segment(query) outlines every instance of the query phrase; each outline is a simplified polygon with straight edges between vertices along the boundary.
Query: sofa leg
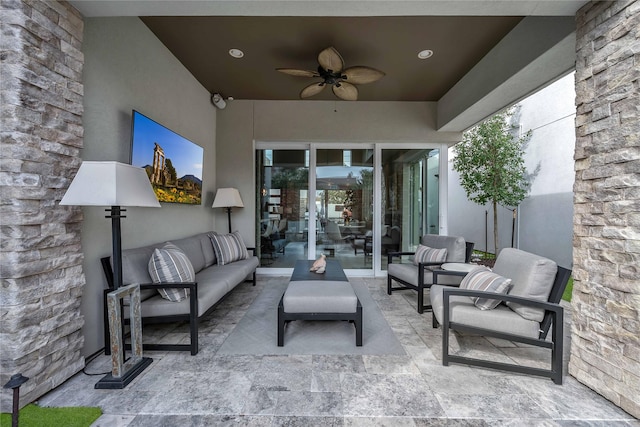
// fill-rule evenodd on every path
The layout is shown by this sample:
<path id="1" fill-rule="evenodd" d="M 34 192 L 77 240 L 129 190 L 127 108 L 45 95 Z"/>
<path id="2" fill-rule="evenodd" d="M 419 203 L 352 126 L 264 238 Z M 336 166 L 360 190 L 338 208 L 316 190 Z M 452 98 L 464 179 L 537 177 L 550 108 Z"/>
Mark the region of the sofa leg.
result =
<path id="1" fill-rule="evenodd" d="M 190 349 L 191 355 L 196 355 L 198 352 L 199 343 L 198 342 L 198 320 L 197 315 L 192 317 L 190 324 L 190 342 L 191 340 Z"/>
<path id="2" fill-rule="evenodd" d="M 189 317 L 190 331 L 190 347 L 191 355 L 197 355 L 199 346 L 198 339 L 198 307 L 197 292 L 197 288 L 194 286 L 190 291 L 190 313 Z"/>
<path id="3" fill-rule="evenodd" d="M 387 279 L 387 291 L 388 295 L 391 295 L 392 293 L 392 283 L 391 285 L 392 280 L 390 276 L 388 276 Z"/>
<path id="4" fill-rule="evenodd" d="M 356 319 L 354 323 L 355 323 L 356 335 L 356 346 L 362 346 L 363 333 L 362 332 L 362 308 L 358 302 Z"/>
<path id="5" fill-rule="evenodd" d="M 439 324 L 436 317 L 434 312 L 432 310 L 432 328 L 437 328 Z"/>
<path id="6" fill-rule="evenodd" d="M 282 347 L 284 344 L 284 327 L 285 329 L 284 313 L 282 304 L 281 302 L 278 308 L 277 331 L 277 346 Z"/>

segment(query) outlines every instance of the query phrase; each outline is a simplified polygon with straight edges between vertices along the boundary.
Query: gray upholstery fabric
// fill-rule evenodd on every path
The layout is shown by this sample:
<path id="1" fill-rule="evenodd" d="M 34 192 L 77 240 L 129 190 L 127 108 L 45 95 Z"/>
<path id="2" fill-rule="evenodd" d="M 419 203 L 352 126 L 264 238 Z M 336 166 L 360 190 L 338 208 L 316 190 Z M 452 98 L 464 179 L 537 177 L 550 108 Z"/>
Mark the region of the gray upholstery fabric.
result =
<path id="1" fill-rule="evenodd" d="M 189 237 L 176 240 L 172 240 L 171 242 L 181 249 L 187 256 L 191 262 L 194 269 L 195 273 L 197 273 L 202 270 L 205 266 L 205 260 L 200 239 L 198 235 Z"/>
<path id="2" fill-rule="evenodd" d="M 547 302 L 557 271 L 557 264 L 552 260 L 514 248 L 505 248 L 500 253 L 496 260 L 493 271 L 501 276 L 511 278 L 512 282 L 509 295 L 519 296 L 530 299 Z M 510 302 L 506 304 L 516 312 L 526 319 L 541 322 L 544 316 L 544 310 Z"/>
<path id="3" fill-rule="evenodd" d="M 196 236 L 200 242 L 204 259 L 204 268 L 208 267 L 216 263 L 216 258 L 214 250 L 208 233 L 203 233 Z"/>
<path id="4" fill-rule="evenodd" d="M 355 313 L 357 308 L 357 298 L 349 282 L 341 281 L 296 281 L 290 282 L 284 294 L 283 301 L 283 305 L 285 313 Z"/>
<path id="5" fill-rule="evenodd" d="M 466 243 L 463 237 L 437 235 L 432 235 L 423 235 L 421 239 L 421 244 L 433 248 L 447 248 L 447 253 L 446 262 L 458 262 L 465 263 Z"/>
<path id="6" fill-rule="evenodd" d="M 223 266 L 219 265 L 215 265 L 203 270 L 195 276 L 198 284 L 198 316 L 203 315 L 206 311 L 229 291 L 240 283 L 255 270 L 259 263 L 257 257 L 251 257 L 250 259 L 242 260 Z M 148 299 L 141 307 L 143 317 L 185 314 L 189 313 L 189 298 L 178 302 L 171 302 L 163 299 L 156 292 L 156 296 Z"/>
<path id="7" fill-rule="evenodd" d="M 392 276 L 399 279 L 416 286 L 418 285 L 418 267 L 412 263 L 393 263 L 388 265 L 388 275 Z M 456 285 L 460 283 L 463 277 L 455 276 L 448 276 L 440 275 L 438 278 L 438 284 Z M 423 284 L 433 284 L 433 274 L 429 271 L 425 271 Z"/>
<path id="8" fill-rule="evenodd" d="M 195 280 L 198 284 L 198 316 L 202 315 L 216 302 L 239 283 L 250 278 L 259 264 L 258 258 L 251 255 L 248 259 L 242 260 L 223 266 L 215 264 L 196 272 Z M 148 262 L 153 253 L 154 249 L 162 247 L 165 242 L 143 247 L 123 250 L 122 256 L 123 262 L 123 284 L 133 283 L 148 284 L 152 282 L 148 269 Z M 141 297 L 145 302 L 141 307 L 143 317 L 172 315 L 189 313 L 189 298 L 178 302 L 163 300 L 155 289 L 141 290 Z M 197 262 L 206 263 L 211 262 L 211 252 L 207 256 L 207 251 L 213 252 L 213 247 L 207 233 L 202 233 L 194 236 L 173 241 L 173 243 L 182 243 L 181 249 L 189 248 L 189 252 L 185 252 L 192 262 L 190 255 L 192 253 Z M 211 249 L 196 251 L 197 246 L 202 247 L 205 242 Z M 125 310 L 125 316 L 128 317 L 128 310 Z"/>
<path id="9" fill-rule="evenodd" d="M 503 304 L 492 310 L 480 310 L 474 304 L 472 298 L 464 296 L 450 297 L 450 321 L 466 325 L 477 327 L 534 338 L 537 338 L 539 334 L 539 323 L 535 321 L 529 320 L 524 318 Z M 437 320 L 442 324 L 443 318 L 443 289 L 448 287 L 435 285 L 431 287 L 430 293 L 433 312 Z"/>

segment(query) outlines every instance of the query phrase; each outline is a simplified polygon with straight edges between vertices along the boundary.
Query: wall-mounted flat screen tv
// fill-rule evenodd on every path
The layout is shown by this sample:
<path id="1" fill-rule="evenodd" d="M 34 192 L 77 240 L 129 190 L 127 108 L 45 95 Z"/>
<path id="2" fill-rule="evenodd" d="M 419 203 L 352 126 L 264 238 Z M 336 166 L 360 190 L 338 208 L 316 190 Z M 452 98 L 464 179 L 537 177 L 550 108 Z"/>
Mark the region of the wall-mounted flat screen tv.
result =
<path id="1" fill-rule="evenodd" d="M 132 125 L 131 164 L 145 169 L 159 202 L 191 204 L 197 205 L 201 204 L 202 194 L 203 148 L 133 109 L 132 118 Z"/>

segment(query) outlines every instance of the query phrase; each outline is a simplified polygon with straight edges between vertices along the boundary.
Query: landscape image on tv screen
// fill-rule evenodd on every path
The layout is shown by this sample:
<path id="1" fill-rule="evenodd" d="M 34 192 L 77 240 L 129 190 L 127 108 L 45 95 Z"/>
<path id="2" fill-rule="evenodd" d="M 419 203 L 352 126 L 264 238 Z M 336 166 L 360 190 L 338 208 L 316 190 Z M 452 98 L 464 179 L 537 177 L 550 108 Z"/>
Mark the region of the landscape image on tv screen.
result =
<path id="1" fill-rule="evenodd" d="M 203 148 L 134 110 L 133 112 L 131 164 L 145 169 L 159 202 L 192 204 L 197 205 L 201 204 L 202 198 L 202 186 Z"/>

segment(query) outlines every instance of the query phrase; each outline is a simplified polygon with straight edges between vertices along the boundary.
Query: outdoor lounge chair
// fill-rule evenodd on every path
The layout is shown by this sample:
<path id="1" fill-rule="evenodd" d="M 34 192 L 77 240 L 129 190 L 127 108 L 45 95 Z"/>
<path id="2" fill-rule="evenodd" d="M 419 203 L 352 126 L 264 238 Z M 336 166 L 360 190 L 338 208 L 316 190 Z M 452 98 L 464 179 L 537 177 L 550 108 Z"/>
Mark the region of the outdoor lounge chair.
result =
<path id="1" fill-rule="evenodd" d="M 439 322 L 442 326 L 442 361 L 445 366 L 452 362 L 546 377 L 550 378 L 557 384 L 562 384 L 563 342 L 563 308 L 559 303 L 571 274 L 570 270 L 558 266 L 554 261 L 518 249 L 506 248 L 500 252 L 492 272 L 501 277 L 511 279 L 511 286 L 507 294 L 474 290 L 471 281 L 462 284 L 460 289 L 437 285 L 431 286 L 431 298 L 433 309 L 433 327 L 437 327 Z M 545 369 L 453 355 L 449 354 L 449 330 L 493 337 L 551 349 L 551 369 Z M 499 301 L 497 307 L 490 309 L 480 309 L 473 300 L 478 297 L 483 297 L 485 301 Z M 437 271 L 436 275 L 448 275 L 447 271 Z M 550 341 L 546 339 L 550 327 L 552 332 Z M 471 288 L 464 288 L 468 283 Z"/>
<path id="2" fill-rule="evenodd" d="M 422 262 L 417 265 L 412 262 L 393 262 L 393 258 L 398 258 L 404 255 L 415 255 L 415 252 L 393 252 L 388 254 L 387 279 L 387 292 L 390 296 L 394 290 L 414 289 L 418 292 L 417 304 L 417 313 L 423 313 L 424 309 L 430 309 L 432 305 L 424 305 L 424 289 L 428 289 L 435 283 L 432 268 L 444 264 L 440 262 Z M 461 237 L 433 235 L 424 235 L 421 239 L 421 244 L 436 249 L 447 249 L 445 263 L 464 263 L 469 261 L 473 248 L 473 243 L 467 242 Z M 462 278 L 450 275 L 441 279 L 437 283 L 455 286 L 459 285 Z M 392 281 L 395 281 L 403 286 L 392 287 Z"/>

